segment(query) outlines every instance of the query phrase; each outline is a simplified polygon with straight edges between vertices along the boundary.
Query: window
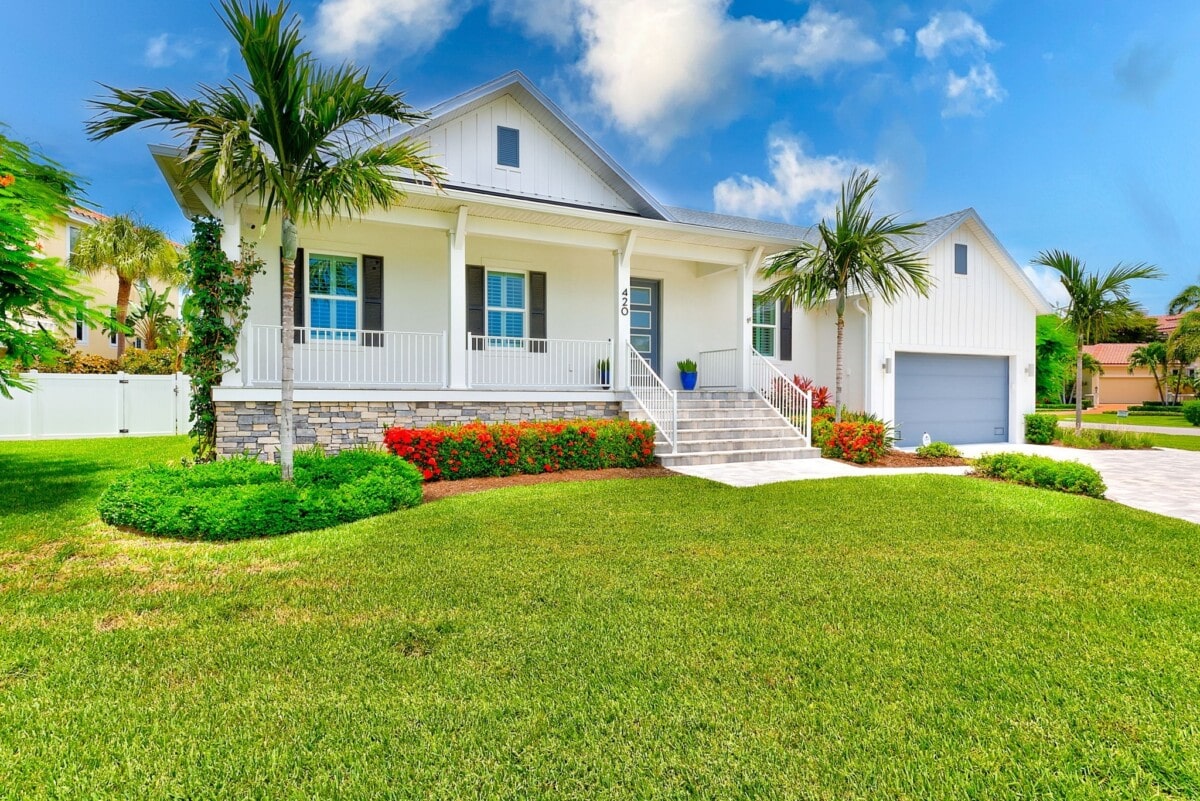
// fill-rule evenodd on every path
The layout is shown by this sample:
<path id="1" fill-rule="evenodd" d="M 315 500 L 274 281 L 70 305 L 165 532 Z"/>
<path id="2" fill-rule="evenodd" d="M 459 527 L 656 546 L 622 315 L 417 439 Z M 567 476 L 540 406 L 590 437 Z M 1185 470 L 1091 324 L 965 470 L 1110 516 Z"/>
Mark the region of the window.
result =
<path id="1" fill-rule="evenodd" d="M 75 226 L 69 225 L 67 229 L 68 235 L 68 265 L 72 262 L 76 256 L 78 244 L 81 234 L 81 229 Z"/>
<path id="2" fill-rule="evenodd" d="M 754 350 L 766 357 L 775 357 L 778 325 L 777 303 L 756 297 L 754 303 L 752 321 L 752 342 Z"/>
<path id="3" fill-rule="evenodd" d="M 308 260 L 308 283 L 309 323 L 313 340 L 355 341 L 359 318 L 359 274 L 357 257 L 311 254 Z"/>
<path id="4" fill-rule="evenodd" d="M 75 334 L 75 341 L 79 344 L 87 344 L 89 330 L 83 319 L 83 311 L 79 310 L 76 314 L 74 330 Z"/>
<path id="5" fill-rule="evenodd" d="M 488 271 L 486 277 L 486 324 L 489 347 L 522 347 L 521 338 L 525 336 L 526 301 L 525 278 L 524 273 L 498 272 Z"/>
<path id="6" fill-rule="evenodd" d="M 118 341 L 118 335 L 115 329 L 116 325 L 116 310 L 114 308 L 110 310 L 110 319 L 111 323 L 110 327 L 109 342 L 111 347 L 117 347 Z"/>
<path id="7" fill-rule="evenodd" d="M 497 132 L 497 165 L 515 168 L 520 168 L 519 130 L 498 125 Z"/>
<path id="8" fill-rule="evenodd" d="M 955 244 L 955 249 L 954 272 L 958 275 L 967 275 L 968 271 L 968 249 L 966 244 Z"/>

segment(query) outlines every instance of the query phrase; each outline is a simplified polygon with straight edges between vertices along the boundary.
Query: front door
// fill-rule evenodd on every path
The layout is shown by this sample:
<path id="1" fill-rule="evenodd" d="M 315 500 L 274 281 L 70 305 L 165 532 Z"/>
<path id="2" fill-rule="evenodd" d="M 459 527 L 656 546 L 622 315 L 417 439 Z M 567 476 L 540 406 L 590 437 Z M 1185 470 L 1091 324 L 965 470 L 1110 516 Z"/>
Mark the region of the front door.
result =
<path id="1" fill-rule="evenodd" d="M 632 278 L 630 284 L 630 343 L 649 364 L 656 374 L 661 375 L 660 355 L 661 351 L 661 333 L 660 328 L 661 306 L 661 281 L 655 280 Z"/>

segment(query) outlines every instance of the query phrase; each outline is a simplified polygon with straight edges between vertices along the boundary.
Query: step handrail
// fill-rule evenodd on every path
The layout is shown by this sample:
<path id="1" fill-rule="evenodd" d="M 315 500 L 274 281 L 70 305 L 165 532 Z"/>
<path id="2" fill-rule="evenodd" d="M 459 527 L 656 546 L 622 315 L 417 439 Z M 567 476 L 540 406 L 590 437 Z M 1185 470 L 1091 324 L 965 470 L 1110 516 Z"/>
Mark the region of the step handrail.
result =
<path id="1" fill-rule="evenodd" d="M 796 430 L 805 441 L 806 446 L 812 447 L 812 394 L 801 389 L 774 365 L 757 351 L 752 351 L 751 362 L 751 380 L 753 390 Z"/>
<path id="2" fill-rule="evenodd" d="M 658 431 L 667 441 L 673 451 L 677 440 L 678 412 L 677 393 L 666 385 L 644 358 L 630 343 L 626 342 L 629 370 L 628 388 L 631 394 L 642 409 L 654 423 Z"/>

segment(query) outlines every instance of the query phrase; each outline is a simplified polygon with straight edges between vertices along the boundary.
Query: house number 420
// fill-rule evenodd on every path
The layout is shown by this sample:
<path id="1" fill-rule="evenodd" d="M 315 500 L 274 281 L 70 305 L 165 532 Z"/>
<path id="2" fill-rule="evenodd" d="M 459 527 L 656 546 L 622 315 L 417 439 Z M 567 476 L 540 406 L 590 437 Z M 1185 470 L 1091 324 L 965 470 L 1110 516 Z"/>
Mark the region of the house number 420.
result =
<path id="1" fill-rule="evenodd" d="M 629 305 L 629 289 L 626 288 L 621 291 L 620 312 L 621 316 L 628 316 L 630 312 Z"/>

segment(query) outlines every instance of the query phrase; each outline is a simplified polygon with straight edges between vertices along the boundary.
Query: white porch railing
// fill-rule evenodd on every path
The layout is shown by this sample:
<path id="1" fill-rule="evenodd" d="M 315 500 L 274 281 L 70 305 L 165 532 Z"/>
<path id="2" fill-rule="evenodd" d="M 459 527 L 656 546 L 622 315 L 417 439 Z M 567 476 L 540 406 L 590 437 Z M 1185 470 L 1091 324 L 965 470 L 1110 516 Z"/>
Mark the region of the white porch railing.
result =
<path id="1" fill-rule="evenodd" d="M 724 350 L 701 351 L 698 360 L 698 385 L 701 389 L 718 388 L 730 388 L 738 386 L 737 373 L 737 349 L 722 349 Z"/>
<path id="2" fill-rule="evenodd" d="M 446 385 L 445 333 L 433 333 L 299 328 L 302 340 L 294 346 L 294 381 L 297 386 L 441 387 Z M 279 385 L 281 378 L 281 325 L 246 325 L 246 348 L 240 367 L 248 386 Z"/>
<path id="3" fill-rule="evenodd" d="M 469 334 L 467 356 L 467 384 L 473 387 L 559 389 L 603 389 L 611 386 L 612 340 L 579 340 L 500 337 Z"/>
<path id="4" fill-rule="evenodd" d="M 804 438 L 807 445 L 811 446 L 812 410 L 811 393 L 803 391 L 769 361 L 755 350 L 751 357 L 751 382 L 753 390 L 766 401 Z"/>
<path id="5" fill-rule="evenodd" d="M 654 423 L 658 430 L 673 448 L 677 440 L 678 405 L 676 392 L 668 388 L 636 349 L 626 342 L 629 382 L 629 389 L 634 398 Z"/>

